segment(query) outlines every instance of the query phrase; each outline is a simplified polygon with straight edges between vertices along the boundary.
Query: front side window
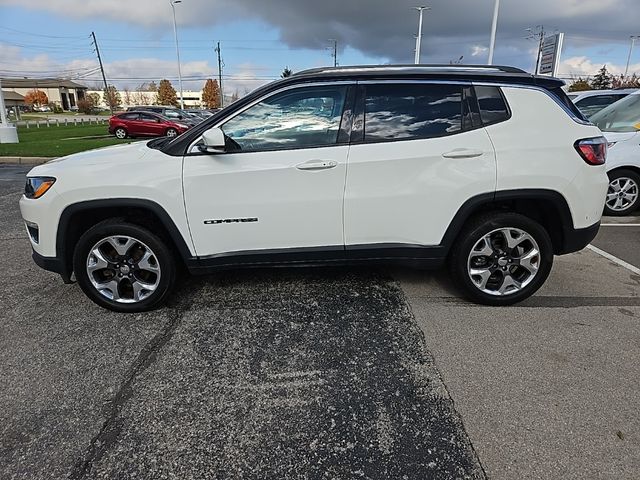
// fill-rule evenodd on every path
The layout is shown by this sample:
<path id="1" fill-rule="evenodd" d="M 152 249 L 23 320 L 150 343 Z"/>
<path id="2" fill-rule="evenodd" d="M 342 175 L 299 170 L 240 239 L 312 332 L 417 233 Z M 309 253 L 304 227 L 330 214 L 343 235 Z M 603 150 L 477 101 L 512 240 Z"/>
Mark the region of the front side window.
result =
<path id="1" fill-rule="evenodd" d="M 373 142 L 432 138 L 455 134 L 462 131 L 462 87 L 458 85 L 420 84 L 382 84 L 366 86 L 364 138 L 365 142 Z"/>
<path id="2" fill-rule="evenodd" d="M 337 85 L 326 87 L 305 87 L 288 90 L 272 96 L 250 107 L 220 126 L 231 144 L 230 151 L 250 151 L 314 147 L 336 145 L 346 94 L 346 86 Z"/>

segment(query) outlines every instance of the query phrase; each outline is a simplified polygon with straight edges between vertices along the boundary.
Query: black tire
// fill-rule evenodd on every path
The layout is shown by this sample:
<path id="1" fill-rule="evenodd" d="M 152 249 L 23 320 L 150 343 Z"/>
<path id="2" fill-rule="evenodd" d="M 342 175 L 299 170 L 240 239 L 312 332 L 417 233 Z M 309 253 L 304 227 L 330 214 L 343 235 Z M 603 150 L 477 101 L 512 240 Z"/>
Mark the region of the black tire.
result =
<path id="1" fill-rule="evenodd" d="M 177 130 L 173 128 L 168 128 L 166 132 L 166 136 L 169 137 L 174 137 L 178 135 L 179 134 Z"/>
<path id="2" fill-rule="evenodd" d="M 165 302 L 173 287 L 176 275 L 176 267 L 174 257 L 170 248 L 155 234 L 143 227 L 126 222 L 121 219 L 109 219 L 95 225 L 81 236 L 76 245 L 73 258 L 73 268 L 78 283 L 86 295 L 97 304 L 107 309 L 118 312 L 131 313 L 146 311 L 156 308 Z M 106 238 L 113 236 L 128 236 L 142 243 L 152 251 L 155 264 L 159 266 L 160 274 L 156 289 L 146 297 L 134 303 L 122 303 L 109 298 L 100 293 L 90 280 L 87 265 L 90 251 L 97 243 Z"/>
<path id="3" fill-rule="evenodd" d="M 454 283 L 469 300 L 480 304 L 498 306 L 512 305 L 526 299 L 536 292 L 545 282 L 551 270 L 553 263 L 553 246 L 548 233 L 540 224 L 523 215 L 514 213 L 493 212 L 479 215 L 471 219 L 458 236 L 451 250 L 449 258 L 449 268 Z M 469 257 L 475 245 L 486 235 L 501 228 L 512 228 L 521 230 L 531 236 L 537 242 L 539 253 L 538 270 L 529 283 L 519 290 L 499 296 L 484 292 L 473 282 L 468 270 Z"/>
<path id="4" fill-rule="evenodd" d="M 612 171 L 608 174 L 610 185 L 607 194 L 608 196 L 615 192 L 611 186 L 614 181 L 624 178 L 631 180 L 635 184 L 634 191 L 636 195 L 635 201 L 621 209 L 614 210 L 605 203 L 604 214 L 608 216 L 625 216 L 631 214 L 640 207 L 640 175 L 632 170 L 622 169 Z M 607 196 L 607 203 L 609 199 Z"/>
<path id="5" fill-rule="evenodd" d="M 122 127 L 119 127 L 114 130 L 114 132 L 115 136 L 120 139 L 125 139 L 128 137 L 128 133 L 126 129 Z"/>

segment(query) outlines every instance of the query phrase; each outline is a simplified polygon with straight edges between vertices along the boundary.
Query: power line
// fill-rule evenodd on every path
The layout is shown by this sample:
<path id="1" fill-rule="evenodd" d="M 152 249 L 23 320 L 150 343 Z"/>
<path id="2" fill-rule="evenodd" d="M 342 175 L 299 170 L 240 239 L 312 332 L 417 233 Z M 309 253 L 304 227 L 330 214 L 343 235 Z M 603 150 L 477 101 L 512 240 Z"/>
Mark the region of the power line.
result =
<path id="1" fill-rule="evenodd" d="M 6 30 L 21 34 L 39 37 L 49 38 L 62 39 L 75 39 L 86 38 L 86 36 L 57 36 L 41 34 L 27 32 L 19 30 L 4 26 L 0 26 L 0 29 Z"/>

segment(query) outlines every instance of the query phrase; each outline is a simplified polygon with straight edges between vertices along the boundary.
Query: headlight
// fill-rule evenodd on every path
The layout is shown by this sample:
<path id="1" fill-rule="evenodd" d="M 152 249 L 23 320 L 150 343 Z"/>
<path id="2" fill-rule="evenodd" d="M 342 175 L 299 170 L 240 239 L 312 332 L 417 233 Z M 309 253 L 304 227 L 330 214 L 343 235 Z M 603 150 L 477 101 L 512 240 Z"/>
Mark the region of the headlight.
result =
<path id="1" fill-rule="evenodd" d="M 56 179 L 52 177 L 28 177 L 26 182 L 24 195 L 30 199 L 35 199 L 39 198 L 45 194 L 51 187 L 55 183 Z"/>
<path id="2" fill-rule="evenodd" d="M 180 128 L 182 128 L 186 129 L 190 128 L 190 126 L 185 124 L 179 123 L 174 124 Z"/>

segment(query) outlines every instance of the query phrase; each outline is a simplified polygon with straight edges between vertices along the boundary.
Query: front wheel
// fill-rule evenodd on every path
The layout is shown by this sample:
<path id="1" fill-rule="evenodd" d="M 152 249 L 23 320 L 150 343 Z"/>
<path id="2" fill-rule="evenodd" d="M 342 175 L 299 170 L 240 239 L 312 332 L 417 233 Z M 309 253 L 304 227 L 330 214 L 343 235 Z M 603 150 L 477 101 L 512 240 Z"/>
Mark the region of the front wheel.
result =
<path id="1" fill-rule="evenodd" d="M 178 135 L 178 131 L 176 129 L 170 128 L 168 130 L 167 128 L 166 135 L 168 137 L 175 137 Z"/>
<path id="2" fill-rule="evenodd" d="M 640 207 L 640 175 L 631 170 L 621 169 L 609 173 L 609 185 L 605 205 L 604 214 L 610 216 L 623 216 L 631 214 L 633 211 Z"/>
<path id="3" fill-rule="evenodd" d="M 78 283 L 88 297 L 100 306 L 119 312 L 138 312 L 152 309 L 165 301 L 175 281 L 175 263 L 171 251 L 160 238 L 145 228 L 115 219 L 98 223 L 81 236 L 74 251 L 73 266 Z"/>
<path id="4" fill-rule="evenodd" d="M 496 212 L 477 217 L 462 231 L 453 247 L 449 261 L 450 271 L 455 283 L 470 300 L 481 304 L 497 306 L 514 304 L 528 298 L 542 286 L 550 273 L 553 262 L 553 247 L 549 235 L 540 224 L 525 216 L 514 213 L 502 213 Z"/>

